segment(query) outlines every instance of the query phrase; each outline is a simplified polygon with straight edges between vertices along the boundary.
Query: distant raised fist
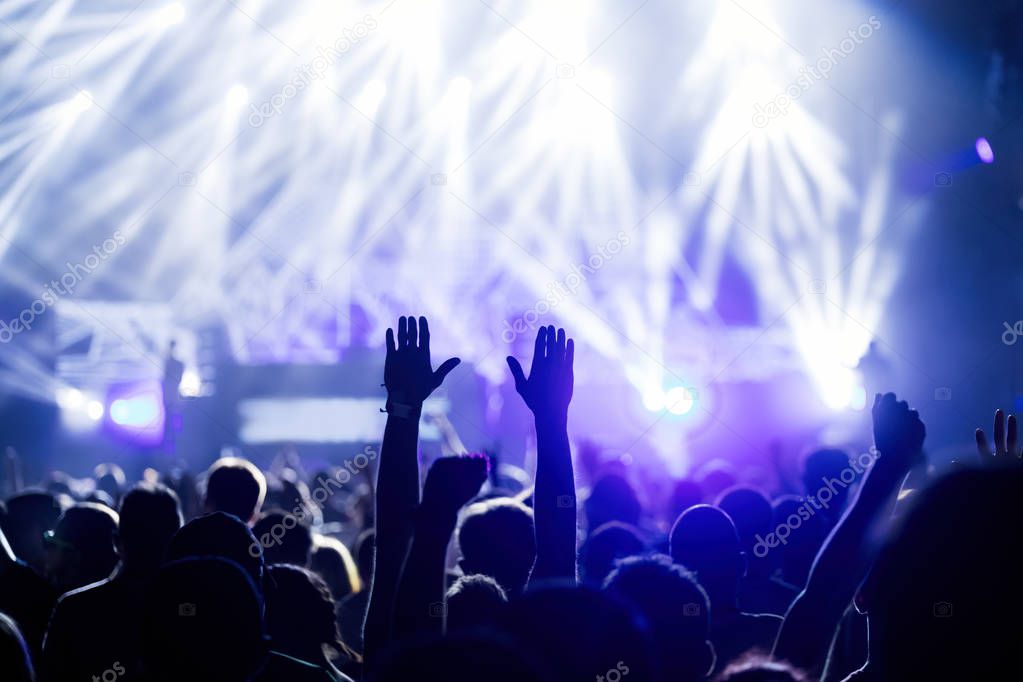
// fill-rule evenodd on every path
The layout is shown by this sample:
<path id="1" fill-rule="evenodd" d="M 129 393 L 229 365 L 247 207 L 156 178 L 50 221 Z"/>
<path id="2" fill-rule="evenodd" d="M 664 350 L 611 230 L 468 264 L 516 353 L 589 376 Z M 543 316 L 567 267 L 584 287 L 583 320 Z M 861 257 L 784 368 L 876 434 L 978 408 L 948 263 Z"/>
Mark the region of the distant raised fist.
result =
<path id="1" fill-rule="evenodd" d="M 894 393 L 876 394 L 872 411 L 875 445 L 881 454 L 887 456 L 896 456 L 914 459 L 921 453 L 926 431 L 917 411 L 910 409 L 905 401 L 897 401 Z"/>

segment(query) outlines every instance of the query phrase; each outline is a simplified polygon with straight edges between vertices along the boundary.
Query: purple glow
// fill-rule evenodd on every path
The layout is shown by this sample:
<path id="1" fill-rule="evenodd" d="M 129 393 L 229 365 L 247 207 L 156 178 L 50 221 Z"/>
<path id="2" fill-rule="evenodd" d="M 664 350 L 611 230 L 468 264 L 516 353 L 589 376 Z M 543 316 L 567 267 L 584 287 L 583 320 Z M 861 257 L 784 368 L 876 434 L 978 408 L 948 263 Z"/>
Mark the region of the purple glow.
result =
<path id="1" fill-rule="evenodd" d="M 159 443 L 163 435 L 165 417 L 161 392 L 158 382 L 144 382 L 114 387 L 108 393 L 108 414 L 110 426 L 117 432 L 131 437 L 133 441 L 147 445 L 154 445 Z"/>
<path id="2" fill-rule="evenodd" d="M 977 139 L 975 146 L 978 156 L 983 163 L 990 164 L 994 162 L 994 155 L 993 150 L 988 140 L 984 136 Z"/>

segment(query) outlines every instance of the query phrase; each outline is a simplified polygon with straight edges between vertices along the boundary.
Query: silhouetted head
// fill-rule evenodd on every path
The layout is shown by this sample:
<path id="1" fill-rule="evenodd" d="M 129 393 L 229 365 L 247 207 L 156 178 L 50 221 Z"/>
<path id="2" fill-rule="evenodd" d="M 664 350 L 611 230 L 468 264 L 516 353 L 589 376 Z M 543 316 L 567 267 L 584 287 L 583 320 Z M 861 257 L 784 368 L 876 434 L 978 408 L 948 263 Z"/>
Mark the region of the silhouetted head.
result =
<path id="1" fill-rule="evenodd" d="M 143 610 L 141 633 L 141 659 L 147 678 L 157 682 L 178 682 L 183 679 L 198 682 L 248 682 L 261 667 L 269 649 L 263 625 L 263 606 L 259 591 L 246 571 L 233 562 L 217 557 L 206 557 L 174 561 L 162 567 L 151 584 Z"/>
<path id="2" fill-rule="evenodd" d="M 261 586 L 264 562 L 262 548 L 249 528 L 235 516 L 221 512 L 215 512 L 195 519 L 184 525 L 173 537 L 167 551 L 167 560 L 174 560 L 191 557 L 220 557 L 231 561 L 242 567 L 257 586 Z"/>
<path id="3" fill-rule="evenodd" d="M 496 622 L 507 600 L 506 593 L 494 579 L 488 576 L 475 574 L 461 577 L 448 589 L 446 597 L 447 613 L 446 626 L 448 632 L 469 628 L 491 626 Z"/>
<path id="4" fill-rule="evenodd" d="M 1019 578 L 1019 557 L 1023 555 L 1023 525 L 1018 507 L 1023 495 L 1023 469 L 955 472 L 921 493 L 876 561 L 857 601 L 866 607 L 870 621 L 870 665 L 879 679 L 1006 679 L 1008 671 L 1018 670 L 1019 629 L 1008 625 L 1017 622 L 1023 609 L 1023 582 Z"/>
<path id="5" fill-rule="evenodd" d="M 118 561 L 115 545 L 115 536 L 118 524 L 118 514 L 106 506 L 92 503 L 78 503 L 65 511 L 58 520 L 53 530 L 46 534 L 46 551 L 47 575 L 61 593 L 105 579 L 110 576 Z"/>
<path id="6" fill-rule="evenodd" d="M 313 549 L 310 560 L 309 567 L 325 580 L 334 599 L 339 602 L 345 597 L 352 593 L 361 591 L 362 583 L 355 563 L 349 551 L 342 542 L 335 538 L 318 535 L 314 536 Z"/>
<path id="7" fill-rule="evenodd" d="M 763 656 L 751 655 L 730 663 L 718 676 L 714 678 L 714 682 L 807 682 L 808 678 L 803 673 L 783 662 L 773 661 Z"/>
<path id="8" fill-rule="evenodd" d="M 726 513 L 734 524 L 744 551 L 749 553 L 758 541 L 757 536 L 763 537 L 772 531 L 773 513 L 771 503 L 761 491 L 750 487 L 736 486 L 722 493 L 717 500 L 716 506 Z"/>
<path id="9" fill-rule="evenodd" d="M 117 510 L 117 503 L 113 497 L 104 491 L 96 489 L 92 491 L 82 498 L 81 501 L 86 502 L 91 502 L 105 506 L 113 510 Z"/>
<path id="10" fill-rule="evenodd" d="M 646 545 L 639 535 L 635 528 L 619 522 L 611 522 L 600 527 L 589 535 L 580 550 L 579 563 L 581 578 L 585 583 L 600 586 L 619 560 L 631 556 L 641 554 L 646 550 Z"/>
<path id="11" fill-rule="evenodd" d="M 639 523 L 642 507 L 634 489 L 627 479 L 617 474 L 605 474 L 595 481 L 584 504 L 584 508 L 587 521 L 587 529 L 591 532 L 609 522 L 616 521 L 635 526 Z"/>
<path id="12" fill-rule="evenodd" d="M 589 682 L 613 669 L 624 677 L 626 673 L 618 667 L 620 663 L 628 668 L 631 679 L 644 680 L 654 679 L 652 643 L 644 621 L 635 609 L 618 597 L 589 587 L 550 586 L 531 590 L 508 603 L 502 620 L 507 631 L 519 640 L 524 649 L 534 654 L 558 682 Z"/>
<path id="13" fill-rule="evenodd" d="M 555 682 L 555 678 L 546 676 L 539 665 L 531 659 L 530 654 L 505 636 L 490 632 L 463 632 L 421 641 L 407 642 L 392 652 L 380 667 L 373 682 L 409 682 L 413 680 L 436 680 L 446 682 Z"/>
<path id="14" fill-rule="evenodd" d="M 207 512 L 219 511 L 235 515 L 245 523 L 251 523 L 263 503 L 266 493 L 266 481 L 262 472 L 250 462 L 238 457 L 224 457 L 216 461 L 207 471 L 206 490 L 204 506 Z"/>
<path id="15" fill-rule="evenodd" d="M 775 500 L 773 506 L 772 532 L 784 525 L 790 529 L 785 543 L 775 550 L 781 553 L 782 578 L 788 583 L 798 588 L 804 588 L 813 561 L 828 533 L 828 524 L 814 509 L 808 500 L 794 495 L 786 495 Z"/>
<path id="16" fill-rule="evenodd" d="M 745 562 L 735 527 L 728 515 L 718 508 L 708 505 L 696 505 L 682 514 L 672 528 L 669 540 L 671 558 L 695 573 L 701 586 L 705 589 L 710 597 L 712 607 L 734 604 L 739 582 L 745 571 Z"/>
<path id="17" fill-rule="evenodd" d="M 181 528 L 182 518 L 178 498 L 172 490 L 160 484 L 139 483 L 124 496 L 121 503 L 117 536 L 117 549 L 126 566 L 154 570 L 164 559 L 172 537 Z"/>
<path id="18" fill-rule="evenodd" d="M 127 479 L 123 470 L 119 465 L 112 463 L 101 463 L 94 468 L 93 473 L 93 477 L 96 483 L 96 489 L 100 490 L 109 495 L 115 506 L 120 502 L 120 497 L 124 493 L 127 483 Z"/>
<path id="19" fill-rule="evenodd" d="M 278 564 L 267 567 L 268 579 L 266 583 L 266 622 L 273 650 L 316 664 L 322 657 L 322 647 L 326 646 L 338 653 L 350 655 L 350 651 L 342 644 L 336 620 L 336 605 L 327 585 L 317 574 L 302 567 L 283 564 Z"/>
<path id="20" fill-rule="evenodd" d="M 53 529 L 62 511 L 61 507 L 56 496 L 48 492 L 36 491 L 28 491 L 9 497 L 6 503 L 7 512 L 4 522 L 3 530 L 16 556 L 27 563 L 41 573 L 45 571 L 45 558 L 44 533 Z"/>
<path id="21" fill-rule="evenodd" d="M 5 680 L 12 682 L 34 682 L 35 678 L 30 653 L 23 637 L 15 622 L 0 612 L 0 668 L 3 672 Z"/>
<path id="22" fill-rule="evenodd" d="M 804 460 L 802 478 L 805 494 L 816 496 L 821 489 L 828 486 L 829 481 L 840 481 L 843 470 L 850 469 L 850 457 L 846 451 L 836 448 L 821 448 L 811 452 Z M 838 485 L 832 485 L 830 489 L 834 495 L 826 510 L 822 510 L 823 514 L 834 521 L 840 517 L 847 501 L 850 487 L 845 483 Z"/>
<path id="23" fill-rule="evenodd" d="M 668 507 L 668 522 L 671 523 L 682 513 L 689 508 L 703 502 L 704 500 L 704 494 L 702 489 L 698 482 L 693 479 L 688 478 L 676 481 L 673 487 L 671 496 Z"/>
<path id="24" fill-rule="evenodd" d="M 738 484 L 735 467 L 729 462 L 721 459 L 715 459 L 702 466 L 697 479 L 705 498 L 711 500 L 716 499 L 721 492 Z"/>
<path id="25" fill-rule="evenodd" d="M 55 470 L 48 473 L 44 479 L 43 485 L 46 492 L 59 496 L 65 495 L 75 500 L 76 489 L 80 487 L 78 482 L 65 471 Z"/>
<path id="26" fill-rule="evenodd" d="M 253 533 L 263 548 L 265 564 L 292 564 L 304 567 L 308 565 L 313 542 L 311 530 L 305 521 L 281 509 L 273 509 L 261 514 L 253 527 Z"/>
<path id="27" fill-rule="evenodd" d="M 315 526 L 322 522 L 322 511 L 319 505 L 312 499 L 309 487 L 292 468 L 286 468 L 275 477 L 272 484 L 268 483 L 267 495 L 263 507 L 281 509 L 297 515 L 296 510 L 300 510 L 306 518 L 308 525 Z"/>
<path id="28" fill-rule="evenodd" d="M 604 589 L 633 603 L 646 620 L 651 630 L 662 679 L 677 682 L 704 679 L 715 664 L 714 650 L 709 641 L 709 599 L 692 574 L 665 555 L 625 558 L 607 578 Z"/>
<path id="29" fill-rule="evenodd" d="M 360 534 L 356 542 L 355 553 L 356 564 L 363 584 L 368 585 L 372 578 L 375 556 L 375 529 L 370 528 L 364 531 Z"/>
<path id="30" fill-rule="evenodd" d="M 493 577 L 508 594 L 519 593 L 526 584 L 536 553 L 532 510 L 516 500 L 508 498 L 497 498 L 475 503 L 466 508 L 458 532 L 458 543 L 462 556 L 460 563 L 463 573 L 470 574 L 477 573 Z"/>
<path id="31" fill-rule="evenodd" d="M 186 521 L 190 520 L 201 514 L 201 499 L 194 474 L 180 469 L 174 469 L 160 476 L 160 480 L 177 494 L 180 502 L 183 516 Z"/>

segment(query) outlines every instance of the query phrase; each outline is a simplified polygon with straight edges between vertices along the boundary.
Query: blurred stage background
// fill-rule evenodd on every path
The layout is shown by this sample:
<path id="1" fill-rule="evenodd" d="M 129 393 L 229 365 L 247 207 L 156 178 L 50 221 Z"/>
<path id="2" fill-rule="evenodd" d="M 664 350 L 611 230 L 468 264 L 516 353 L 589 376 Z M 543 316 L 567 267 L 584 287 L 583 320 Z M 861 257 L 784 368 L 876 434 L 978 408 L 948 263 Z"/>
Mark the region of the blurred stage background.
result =
<path id="1" fill-rule="evenodd" d="M 0 1 L 0 409 L 4 441 L 24 452 L 32 475 L 56 466 L 80 475 L 103 459 L 133 470 L 170 456 L 202 468 L 227 444 L 263 462 L 284 445 L 333 462 L 379 438 L 383 332 L 400 314 L 426 314 L 432 323 L 435 359 L 458 354 L 463 360 L 434 404 L 423 435 L 429 450 L 450 421 L 469 450 L 487 449 L 522 463 L 528 422 L 508 382 L 505 355 L 528 357 L 537 324 L 563 324 L 578 342 L 573 433 L 599 443 L 607 456 L 677 474 L 718 457 L 767 478 L 773 457 L 793 458 L 816 441 L 866 447 L 870 394 L 893 389 L 920 409 L 937 459 L 969 451 L 973 427 L 987 423 L 995 406 L 1021 405 L 1023 329 L 1022 15 L 1019 2 L 669 2 L 197 1 L 90 2 Z M 169 340 L 186 365 L 176 453 L 166 452 L 160 383 Z"/>

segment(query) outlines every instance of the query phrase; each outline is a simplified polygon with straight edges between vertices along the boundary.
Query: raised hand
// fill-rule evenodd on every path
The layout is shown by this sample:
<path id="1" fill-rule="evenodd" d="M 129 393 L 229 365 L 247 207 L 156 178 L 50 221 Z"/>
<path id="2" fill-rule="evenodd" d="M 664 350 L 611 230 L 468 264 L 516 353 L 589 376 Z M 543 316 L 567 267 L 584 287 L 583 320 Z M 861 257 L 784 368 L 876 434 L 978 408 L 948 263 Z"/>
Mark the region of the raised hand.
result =
<path id="1" fill-rule="evenodd" d="M 387 390 L 387 418 L 381 448 L 375 495 L 376 557 L 364 632 L 364 659 L 369 669 L 378 654 L 394 636 L 393 617 L 397 592 L 415 532 L 414 519 L 420 500 L 420 483 L 417 453 L 420 417 L 423 402 L 443 381 L 445 377 L 460 361 L 456 358 L 448 359 L 435 372 L 431 365 L 429 327 L 425 318 L 400 317 L 397 338 L 392 329 L 387 329 L 384 383 Z M 443 556 L 437 586 L 443 586 Z"/>
<path id="2" fill-rule="evenodd" d="M 979 428 L 974 432 L 979 456 L 982 464 L 990 466 L 1009 465 L 1018 465 L 1023 463 L 1017 437 L 1017 420 L 1015 415 L 1009 415 L 1006 421 L 1003 411 L 999 409 L 995 412 L 993 428 L 994 448 L 993 452 L 989 445 L 984 431 Z"/>
<path id="3" fill-rule="evenodd" d="M 486 480 L 488 472 L 488 459 L 483 455 L 473 454 L 439 458 L 434 462 L 428 472 L 423 493 L 423 507 L 444 512 L 455 513 L 477 495 L 480 488 Z"/>
<path id="4" fill-rule="evenodd" d="M 507 361 L 515 382 L 516 389 L 536 418 L 553 418 L 564 421 L 567 417 L 567 409 L 572 397 L 574 380 L 573 370 L 574 352 L 574 341 L 566 336 L 564 329 L 555 330 L 554 325 L 539 328 L 536 338 L 530 376 L 526 377 L 520 364 L 514 357 L 508 356 Z"/>
<path id="5" fill-rule="evenodd" d="M 927 431 L 916 410 L 910 410 L 906 402 L 897 400 L 893 393 L 883 394 L 876 394 L 872 412 L 875 444 L 879 452 L 887 458 L 897 457 L 905 461 L 910 467 L 922 454 L 922 445 Z"/>
<path id="6" fill-rule="evenodd" d="M 915 410 L 910 410 L 906 402 L 899 402 L 894 394 L 876 395 L 872 410 L 875 443 L 878 453 L 850 507 L 821 547 L 814 562 L 804 590 L 790 606 L 775 643 L 772 658 L 786 660 L 802 669 L 815 670 L 823 668 L 837 627 L 876 556 L 877 544 L 871 540 L 877 523 L 891 513 L 900 487 L 911 469 L 922 460 L 922 447 L 926 429 Z"/>
<path id="7" fill-rule="evenodd" d="M 386 333 L 386 344 L 387 350 L 384 373 L 384 384 L 388 393 L 388 412 L 394 414 L 399 412 L 420 410 L 423 402 L 443 381 L 447 374 L 461 362 L 458 358 L 447 359 L 435 372 L 432 368 L 430 353 L 430 334 L 427 319 L 421 316 L 417 325 L 415 317 L 399 317 L 397 344 L 393 330 L 389 328 Z"/>

